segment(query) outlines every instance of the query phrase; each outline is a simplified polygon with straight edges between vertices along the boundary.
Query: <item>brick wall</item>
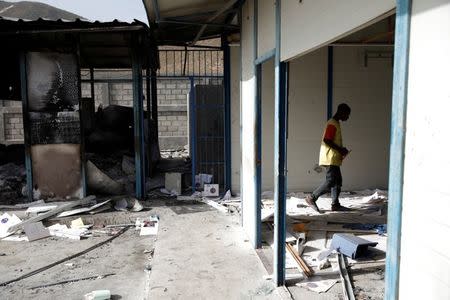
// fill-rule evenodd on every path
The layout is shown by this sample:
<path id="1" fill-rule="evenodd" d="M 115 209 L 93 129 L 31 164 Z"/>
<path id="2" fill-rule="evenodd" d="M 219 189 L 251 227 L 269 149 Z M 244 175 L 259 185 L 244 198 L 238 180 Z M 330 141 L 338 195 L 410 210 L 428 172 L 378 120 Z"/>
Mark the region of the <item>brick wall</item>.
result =
<path id="1" fill-rule="evenodd" d="M 24 136 L 23 129 L 22 113 L 9 113 L 5 115 L 4 120 L 4 124 L 5 140 L 10 141 L 22 141 Z"/>
<path id="2" fill-rule="evenodd" d="M 159 137 L 161 149 L 181 148 L 188 143 L 188 116 L 187 101 L 190 88 L 190 84 L 189 80 L 183 79 L 159 79 L 157 87 L 159 124 Z M 94 83 L 95 95 L 95 103 L 96 109 L 101 104 L 105 107 L 109 105 L 119 105 L 132 107 L 133 99 L 132 83 Z M 0 143 L 18 142 L 23 141 L 23 124 L 21 112 L 21 102 L 15 101 L 3 101 L 1 116 L 4 125 L 0 129 L 4 130 L 0 138 Z M 82 83 L 82 97 L 91 97 L 91 92 L 89 83 Z M 144 81 L 143 89 L 145 96 L 146 86 Z M 147 109 L 146 101 L 143 109 Z"/>

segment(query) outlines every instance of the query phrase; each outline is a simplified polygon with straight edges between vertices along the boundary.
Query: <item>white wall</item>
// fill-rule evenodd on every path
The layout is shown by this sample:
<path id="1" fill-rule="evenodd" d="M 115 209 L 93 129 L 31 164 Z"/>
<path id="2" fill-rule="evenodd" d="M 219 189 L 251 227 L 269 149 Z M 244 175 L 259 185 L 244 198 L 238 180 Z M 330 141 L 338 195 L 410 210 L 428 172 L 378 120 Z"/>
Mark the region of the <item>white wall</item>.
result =
<path id="1" fill-rule="evenodd" d="M 387 13 L 395 8 L 395 0 L 312 0 L 299 1 L 287 0 L 282 0 L 281 5 L 281 57 L 283 61 L 288 60 L 316 49 L 340 38 L 354 31 L 361 26 L 366 26 L 377 19 L 382 15 Z"/>
<path id="2" fill-rule="evenodd" d="M 400 277 L 400 299 L 450 299 L 450 220 L 449 216 L 450 206 L 449 177 L 450 157 L 447 153 L 450 148 L 450 141 L 447 136 L 448 124 L 448 113 L 450 109 L 450 89 L 448 71 L 450 67 L 450 0 L 414 0 L 412 10 L 409 68 L 408 97 L 407 113 L 404 185 Z"/>
<path id="3" fill-rule="evenodd" d="M 230 49 L 231 71 L 230 78 L 231 76 L 231 98 L 230 102 L 231 106 L 231 158 L 232 160 L 231 165 L 232 179 L 231 188 L 233 193 L 240 192 L 240 178 L 241 156 L 240 133 L 241 129 L 240 122 L 240 73 L 241 69 L 240 46 L 231 46 Z"/>
<path id="4" fill-rule="evenodd" d="M 369 58 L 366 68 L 364 64 L 364 56 L 366 51 L 375 52 L 392 52 L 393 48 L 334 47 L 334 85 L 333 94 L 334 112 L 340 102 L 345 102 L 353 109 L 349 120 L 342 123 L 343 136 L 344 144 L 352 151 L 343 163 L 342 171 L 345 189 L 380 188 L 387 189 L 388 183 L 391 109 L 392 87 L 392 59 Z"/>
<path id="5" fill-rule="evenodd" d="M 274 166 L 274 109 L 275 105 L 274 98 L 274 77 L 275 73 L 274 68 L 274 60 L 272 59 L 262 64 L 261 77 L 261 92 L 262 136 L 261 141 L 262 145 L 261 150 L 262 165 L 261 178 L 261 183 L 262 191 L 273 190 L 274 180 L 274 172 L 273 174 Z"/>
<path id="6" fill-rule="evenodd" d="M 342 167 L 344 179 L 344 189 L 387 188 L 392 80 L 392 63 L 390 59 L 369 59 L 367 68 L 364 64 L 364 53 L 369 48 L 335 47 L 333 92 L 335 107 L 344 100 L 352 107 L 352 114 L 348 122 L 342 124 L 344 142 L 352 151 Z M 313 169 L 318 162 L 320 142 L 327 117 L 327 48 L 322 48 L 290 62 L 288 152 L 288 189 L 292 191 L 296 190 L 311 191 L 324 179 L 324 172 L 318 173 Z M 274 77 L 273 60 L 263 63 L 262 72 L 262 190 L 273 190 L 274 99 Z M 387 51 L 387 48 L 377 50 Z M 369 51 L 376 51 L 371 47 Z"/>
<path id="7" fill-rule="evenodd" d="M 320 182 L 323 179 L 324 173 L 319 174 L 313 170 L 316 164 L 318 164 L 320 141 L 323 133 L 323 128 L 327 118 L 327 49 L 323 48 L 294 60 L 289 64 L 289 101 L 288 156 L 287 160 L 288 170 L 288 190 L 303 190 L 312 191 Z"/>
<path id="8" fill-rule="evenodd" d="M 242 165 L 241 174 L 242 178 L 241 195 L 242 202 L 243 226 L 250 240 L 255 247 L 256 244 L 257 230 L 255 218 L 257 218 L 258 212 L 257 207 L 255 202 L 256 196 L 255 182 L 256 178 L 256 118 L 255 91 L 254 56 L 254 47 L 253 38 L 254 34 L 253 17 L 253 1 L 249 0 L 244 3 L 242 7 L 242 32 L 241 41 L 242 53 L 241 62 L 242 66 L 241 83 L 241 88 L 242 144 Z"/>
<path id="9" fill-rule="evenodd" d="M 275 0 L 258 0 L 258 50 L 257 55 L 260 56 L 275 48 Z"/>

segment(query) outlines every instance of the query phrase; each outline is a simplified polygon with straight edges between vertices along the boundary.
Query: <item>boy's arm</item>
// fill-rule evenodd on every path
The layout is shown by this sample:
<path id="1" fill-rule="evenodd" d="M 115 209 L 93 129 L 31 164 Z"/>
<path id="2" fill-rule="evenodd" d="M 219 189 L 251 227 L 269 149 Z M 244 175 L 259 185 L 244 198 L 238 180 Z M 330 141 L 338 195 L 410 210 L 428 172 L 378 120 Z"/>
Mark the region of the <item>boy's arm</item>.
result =
<path id="1" fill-rule="evenodd" d="M 323 140 L 324 143 L 333 149 L 334 149 L 339 152 L 342 156 L 346 156 L 347 155 L 349 151 L 344 147 L 341 147 L 339 146 L 333 141 L 337 130 L 336 127 L 330 124 L 329 124 L 326 129 L 325 134 Z"/>

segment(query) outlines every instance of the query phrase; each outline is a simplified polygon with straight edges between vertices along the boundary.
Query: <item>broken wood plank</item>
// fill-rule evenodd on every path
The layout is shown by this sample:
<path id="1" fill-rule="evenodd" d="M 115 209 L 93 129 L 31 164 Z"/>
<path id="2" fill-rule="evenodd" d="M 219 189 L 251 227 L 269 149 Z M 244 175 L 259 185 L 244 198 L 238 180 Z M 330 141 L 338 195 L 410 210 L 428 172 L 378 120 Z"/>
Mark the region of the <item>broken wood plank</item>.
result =
<path id="1" fill-rule="evenodd" d="M 387 224 L 387 217 L 385 216 L 370 215 L 358 213 L 346 212 L 340 213 L 329 213 L 310 215 L 303 214 L 295 215 L 289 215 L 290 218 L 294 220 L 306 220 L 304 221 L 321 220 L 326 221 L 332 223 L 351 223 L 374 224 Z"/>
<path id="2" fill-rule="evenodd" d="M 25 226 L 24 225 L 41 221 L 59 213 L 80 205 L 85 205 L 89 203 L 97 197 L 94 196 L 88 196 L 88 197 L 68 203 L 69 204 L 62 205 L 45 213 L 36 216 L 26 220 L 18 224 L 11 226 L 8 230 L 8 234 L 12 234 L 21 229 Z"/>
<path id="3" fill-rule="evenodd" d="M 313 272 L 300 256 L 296 253 L 294 248 L 288 243 L 286 243 L 286 248 L 303 271 L 306 276 L 309 277 L 313 276 Z"/>

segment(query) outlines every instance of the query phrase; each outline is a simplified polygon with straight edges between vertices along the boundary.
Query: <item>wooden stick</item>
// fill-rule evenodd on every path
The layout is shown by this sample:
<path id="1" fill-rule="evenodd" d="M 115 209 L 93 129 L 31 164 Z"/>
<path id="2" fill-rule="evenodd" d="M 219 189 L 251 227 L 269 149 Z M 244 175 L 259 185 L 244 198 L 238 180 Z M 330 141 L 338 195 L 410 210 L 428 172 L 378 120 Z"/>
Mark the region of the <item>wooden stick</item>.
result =
<path id="1" fill-rule="evenodd" d="M 306 276 L 309 277 L 313 276 L 313 272 L 312 271 L 302 258 L 296 253 L 294 248 L 293 248 L 291 244 L 287 243 L 286 244 L 286 248 L 290 253 L 293 257 L 294 259 L 303 271 Z"/>

